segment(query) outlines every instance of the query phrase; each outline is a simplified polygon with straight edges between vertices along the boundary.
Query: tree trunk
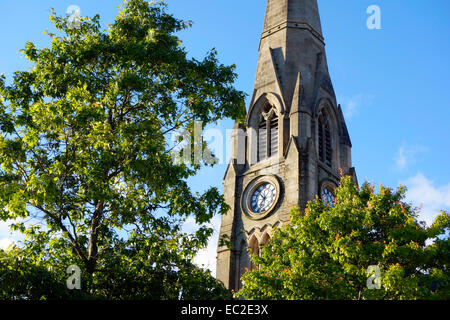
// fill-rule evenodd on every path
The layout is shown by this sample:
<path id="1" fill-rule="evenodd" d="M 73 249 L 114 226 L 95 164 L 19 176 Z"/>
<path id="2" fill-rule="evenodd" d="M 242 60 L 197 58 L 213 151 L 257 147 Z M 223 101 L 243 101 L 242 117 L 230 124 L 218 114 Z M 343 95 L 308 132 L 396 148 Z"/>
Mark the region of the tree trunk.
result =
<path id="1" fill-rule="evenodd" d="M 87 272 L 91 274 L 94 272 L 97 264 L 98 252 L 98 233 L 100 225 L 101 220 L 103 215 L 104 205 L 101 201 L 96 206 L 92 219 L 90 229 L 90 234 L 88 250 L 88 257 L 86 267 Z"/>

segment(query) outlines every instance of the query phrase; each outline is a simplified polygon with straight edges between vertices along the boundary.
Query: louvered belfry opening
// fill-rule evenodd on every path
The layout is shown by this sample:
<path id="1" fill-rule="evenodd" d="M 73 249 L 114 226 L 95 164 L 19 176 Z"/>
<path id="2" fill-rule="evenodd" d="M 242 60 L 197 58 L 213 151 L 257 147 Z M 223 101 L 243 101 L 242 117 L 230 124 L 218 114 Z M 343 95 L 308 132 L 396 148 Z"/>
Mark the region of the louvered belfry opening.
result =
<path id="1" fill-rule="evenodd" d="M 276 155 L 278 152 L 278 119 L 277 117 L 270 119 L 270 156 Z"/>
<path id="2" fill-rule="evenodd" d="M 259 161 L 261 161 L 267 158 L 267 123 L 264 119 L 260 124 L 259 126 L 258 133 L 258 157 Z"/>
<path id="3" fill-rule="evenodd" d="M 330 129 L 329 122 L 325 114 L 321 114 L 319 117 L 319 129 L 318 127 L 319 135 L 319 159 L 326 164 L 331 167 L 332 161 L 332 148 L 331 133 Z"/>
<path id="4" fill-rule="evenodd" d="M 260 122 L 258 128 L 258 162 L 278 154 L 278 118 L 274 109 L 269 105 L 264 109 L 269 111 L 262 113 Z"/>

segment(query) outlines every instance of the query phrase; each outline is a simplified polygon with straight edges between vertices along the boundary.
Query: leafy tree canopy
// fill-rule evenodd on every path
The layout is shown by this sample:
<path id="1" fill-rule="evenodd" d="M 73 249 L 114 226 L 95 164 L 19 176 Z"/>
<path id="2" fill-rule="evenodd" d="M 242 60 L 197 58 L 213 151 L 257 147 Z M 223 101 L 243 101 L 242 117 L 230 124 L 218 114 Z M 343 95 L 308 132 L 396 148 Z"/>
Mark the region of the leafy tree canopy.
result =
<path id="1" fill-rule="evenodd" d="M 406 188 L 401 187 L 394 191 L 381 185 L 377 194 L 372 184 L 366 183 L 359 189 L 352 181 L 350 177 L 342 177 L 340 186 L 336 190 L 336 198 L 334 206 L 325 205 L 319 198 L 309 204 L 304 212 L 294 208 L 291 213 L 291 223 L 277 230 L 274 236 L 262 250 L 260 256 L 251 257 L 258 267 L 242 276 L 243 287 L 235 296 L 246 299 L 450 299 L 450 214 L 446 212 L 439 214 L 431 226 L 418 222 L 418 210 L 405 203 L 404 200 Z M 373 272 L 369 266 L 379 267 L 379 277 Z M 380 289 L 376 289 L 376 285 L 380 285 Z"/>
<path id="2" fill-rule="evenodd" d="M 194 120 L 202 121 L 205 126 L 226 117 L 242 120 L 245 114 L 244 94 L 233 87 L 235 67 L 220 64 L 213 49 L 200 61 L 189 57 L 176 34 L 191 25 L 168 14 L 164 4 L 140 0 L 124 1 L 116 20 L 105 30 L 101 29 L 99 16 L 82 18 L 76 28 L 68 16 L 58 16 L 54 11 L 50 17 L 59 35 L 48 33 L 51 38 L 51 46 L 39 49 L 29 41 L 22 52 L 33 66 L 27 71 L 15 72 L 12 84 L 7 86 L 4 76 L 0 78 L 0 220 L 18 220 L 12 227 L 24 233 L 26 237 L 22 247 L 2 254 L 0 262 L 1 281 L 5 280 L 3 272 L 11 269 L 14 257 L 24 257 L 19 266 L 28 270 L 24 274 L 51 269 L 54 274 L 49 277 L 65 284 L 67 266 L 74 264 L 80 266 L 83 276 L 83 288 L 89 296 L 111 298 L 153 298 L 158 299 L 216 297 L 224 294 L 223 286 L 190 262 L 198 249 L 204 247 L 213 230 L 205 226 L 214 214 L 226 213 L 227 207 L 217 188 L 210 188 L 202 193 L 194 193 L 186 181 L 200 169 L 200 163 L 174 163 L 170 138 L 174 131 L 184 129 L 192 133 Z M 192 235 L 181 232 L 181 225 L 187 217 L 193 217 L 202 227 Z M 51 294 L 31 292 L 37 288 L 29 288 L 21 293 L 13 290 L 12 297 L 29 297 L 50 298 Z M 9 294 L 2 282 L 3 297 Z M 127 237 L 121 237 L 122 230 L 127 230 Z M 18 275 L 9 273 L 9 280 Z M 37 286 L 32 280 L 29 286 Z"/>

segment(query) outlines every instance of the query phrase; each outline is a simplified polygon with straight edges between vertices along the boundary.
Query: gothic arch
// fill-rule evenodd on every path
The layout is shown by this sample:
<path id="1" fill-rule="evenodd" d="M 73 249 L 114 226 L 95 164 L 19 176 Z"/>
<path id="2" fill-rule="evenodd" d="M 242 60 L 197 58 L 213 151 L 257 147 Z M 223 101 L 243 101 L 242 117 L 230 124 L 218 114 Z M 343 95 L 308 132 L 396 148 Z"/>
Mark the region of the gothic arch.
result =
<path id="1" fill-rule="evenodd" d="M 249 128 L 248 133 L 248 158 L 251 165 L 261 161 L 274 157 L 281 158 L 283 154 L 284 120 L 284 109 L 282 101 L 280 97 L 274 93 L 263 93 L 250 108 L 247 117 L 247 124 Z"/>
<path id="2" fill-rule="evenodd" d="M 252 237 L 256 237 L 256 239 L 260 239 L 261 241 L 265 235 L 266 234 L 271 237 L 272 237 L 273 233 L 275 229 L 282 226 L 282 224 L 278 221 L 274 224 L 266 224 L 262 227 L 254 227 L 247 232 L 246 235 L 247 235 L 247 239 L 251 239 Z"/>
<path id="3" fill-rule="evenodd" d="M 267 244 L 271 237 L 268 232 L 265 232 L 262 237 L 260 241 L 260 248 L 262 248 Z"/>
<path id="4" fill-rule="evenodd" d="M 326 179 L 322 179 L 322 180 L 319 185 L 320 185 L 320 189 L 327 188 L 333 191 L 337 188 L 338 184 L 338 182 L 330 180 L 330 178 L 324 178 Z"/>
<path id="5" fill-rule="evenodd" d="M 246 122 L 250 127 L 254 122 L 255 113 L 259 114 L 261 109 L 265 107 L 268 104 L 272 106 L 276 109 L 277 114 L 279 117 L 285 114 L 285 109 L 282 100 L 277 93 L 268 92 L 270 93 L 264 93 L 260 95 L 250 107 L 248 111 Z"/>
<path id="6" fill-rule="evenodd" d="M 252 254 L 259 255 L 261 250 L 267 243 L 270 239 L 272 235 L 272 225 L 267 225 L 262 228 L 263 232 L 258 228 L 252 229 L 250 233 L 246 235 L 243 231 L 236 240 L 236 252 L 235 250 L 236 258 L 235 287 L 239 290 L 242 286 L 241 278 L 247 270 L 252 270 L 256 268 L 256 265 L 251 261 L 250 256 Z"/>
<path id="7" fill-rule="evenodd" d="M 248 246 L 249 250 L 249 254 L 258 256 L 260 252 L 259 242 L 256 236 L 252 236 L 250 240 Z M 256 268 L 256 266 L 252 261 L 250 258 L 250 264 L 249 270 L 252 270 Z"/>

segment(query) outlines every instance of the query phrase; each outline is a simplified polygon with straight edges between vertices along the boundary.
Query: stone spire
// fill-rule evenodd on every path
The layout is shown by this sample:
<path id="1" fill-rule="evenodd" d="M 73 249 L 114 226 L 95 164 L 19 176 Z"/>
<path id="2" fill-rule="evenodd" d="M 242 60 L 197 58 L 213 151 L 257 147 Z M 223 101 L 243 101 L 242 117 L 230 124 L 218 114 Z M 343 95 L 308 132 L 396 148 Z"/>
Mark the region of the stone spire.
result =
<path id="1" fill-rule="evenodd" d="M 259 55 L 254 87 L 245 123 L 235 125 L 232 140 L 232 158 L 223 179 L 223 192 L 226 203 L 230 206 L 228 213 L 222 216 L 220 236 L 230 240 L 233 249 L 220 243 L 217 252 L 217 277 L 230 289 L 239 290 L 242 284 L 240 280 L 246 269 L 253 268 L 248 256 L 249 248 L 256 254 L 268 241 L 276 228 L 290 222 L 290 210 L 295 207 L 305 208 L 308 201 L 324 194 L 332 194 L 340 179 L 340 171 L 353 176 L 356 182 L 356 172 L 352 165 L 350 139 L 341 108 L 337 103 L 328 68 L 317 0 L 267 0 L 266 14 L 259 49 Z M 257 208 L 260 186 L 272 190 L 271 206 L 265 209 Z"/>
<path id="2" fill-rule="evenodd" d="M 254 97 L 258 98 L 261 92 L 274 92 L 282 98 L 284 110 L 291 113 L 298 111 L 302 106 L 311 112 L 321 86 L 330 93 L 332 99 L 336 100 L 331 82 L 326 61 L 325 47 L 318 8 L 317 0 L 268 0 L 264 25 L 259 50 L 259 57 L 255 83 Z M 299 77 L 303 83 L 298 83 Z"/>
<path id="3" fill-rule="evenodd" d="M 263 31 L 266 32 L 279 25 L 288 22 L 302 24 L 306 27 L 311 27 L 317 34 L 322 35 L 321 25 L 317 2 L 317 0 L 269 0 L 267 3 L 266 14 Z"/>

